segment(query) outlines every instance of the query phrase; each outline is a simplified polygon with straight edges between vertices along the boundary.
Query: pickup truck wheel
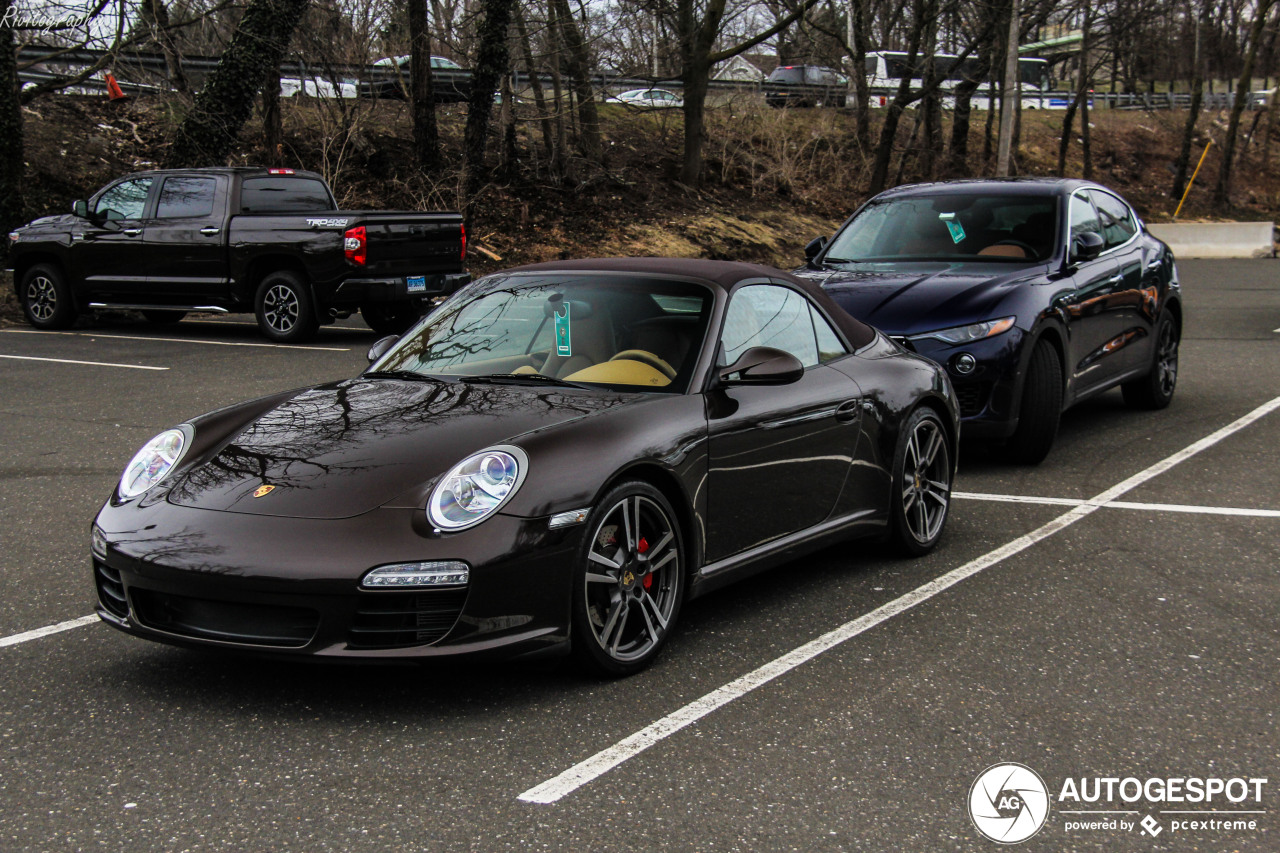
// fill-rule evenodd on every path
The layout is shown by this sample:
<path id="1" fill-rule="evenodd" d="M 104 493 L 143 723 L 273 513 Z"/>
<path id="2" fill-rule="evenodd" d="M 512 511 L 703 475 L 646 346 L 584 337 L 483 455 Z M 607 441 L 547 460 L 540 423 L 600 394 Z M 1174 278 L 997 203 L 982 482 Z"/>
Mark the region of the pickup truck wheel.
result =
<path id="1" fill-rule="evenodd" d="M 186 316 L 187 312 L 176 310 L 153 310 L 141 310 L 142 315 L 150 323 L 160 325 L 174 324 L 179 322 Z"/>
<path id="2" fill-rule="evenodd" d="M 415 304 L 396 302 L 368 302 L 361 305 L 361 314 L 368 327 L 380 335 L 401 335 L 420 319 L 421 315 Z"/>
<path id="3" fill-rule="evenodd" d="M 257 322 L 264 335 L 274 341 L 288 343 L 303 341 L 314 335 L 319 326 L 309 291 L 299 276 L 291 271 L 279 271 L 267 275 L 259 285 L 255 300 Z"/>
<path id="4" fill-rule="evenodd" d="M 59 268 L 49 264 L 39 264 L 30 268 L 23 277 L 19 292 L 20 299 L 25 316 L 30 325 L 40 329 L 62 329 L 70 327 L 74 322 L 78 313 L 73 301 L 71 293 Z"/>

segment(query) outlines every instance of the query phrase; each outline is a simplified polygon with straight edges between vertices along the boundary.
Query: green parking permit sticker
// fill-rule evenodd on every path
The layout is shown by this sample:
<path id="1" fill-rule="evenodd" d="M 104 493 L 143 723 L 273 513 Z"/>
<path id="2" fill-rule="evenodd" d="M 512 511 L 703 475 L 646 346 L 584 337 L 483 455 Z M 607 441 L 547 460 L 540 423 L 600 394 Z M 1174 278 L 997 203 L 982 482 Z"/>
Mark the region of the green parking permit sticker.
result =
<path id="1" fill-rule="evenodd" d="M 572 356 L 571 345 L 570 318 L 570 303 L 566 301 L 563 305 L 563 314 L 557 309 L 554 315 L 554 324 L 556 343 L 556 355 L 566 357 Z"/>
<path id="2" fill-rule="evenodd" d="M 940 218 L 943 220 L 947 227 L 953 242 L 957 244 L 965 239 L 965 233 L 961 224 L 954 219 L 955 213 L 940 214 Z"/>

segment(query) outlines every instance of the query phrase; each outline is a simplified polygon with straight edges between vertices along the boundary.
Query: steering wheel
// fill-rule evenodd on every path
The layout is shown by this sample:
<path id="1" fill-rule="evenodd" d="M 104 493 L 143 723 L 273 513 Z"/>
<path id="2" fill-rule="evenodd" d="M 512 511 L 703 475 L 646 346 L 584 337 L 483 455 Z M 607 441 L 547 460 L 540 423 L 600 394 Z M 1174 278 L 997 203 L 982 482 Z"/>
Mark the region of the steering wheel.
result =
<path id="1" fill-rule="evenodd" d="M 636 349 L 622 350 L 611 357 L 608 361 L 623 360 L 635 360 L 646 364 L 656 369 L 663 374 L 670 380 L 674 380 L 677 372 L 671 365 L 657 355 L 645 350 Z"/>
<path id="2" fill-rule="evenodd" d="M 1034 258 L 1038 256 L 1038 251 L 1028 244 L 1019 240 L 1013 239 L 1005 239 L 992 244 L 985 248 L 990 248 L 1000 246 L 1011 246 L 1021 249 L 1025 254 L 1027 258 Z M 978 254 L 982 254 L 981 250 Z"/>

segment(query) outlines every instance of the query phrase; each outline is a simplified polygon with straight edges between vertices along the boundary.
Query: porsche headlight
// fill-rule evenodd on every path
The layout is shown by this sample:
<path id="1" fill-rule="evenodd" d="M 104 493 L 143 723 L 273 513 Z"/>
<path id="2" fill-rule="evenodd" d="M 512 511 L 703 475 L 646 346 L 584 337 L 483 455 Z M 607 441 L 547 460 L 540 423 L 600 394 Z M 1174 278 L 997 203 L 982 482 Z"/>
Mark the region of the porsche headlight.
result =
<path id="1" fill-rule="evenodd" d="M 428 517 L 432 524 L 443 530 L 457 531 L 476 525 L 495 512 L 511 498 L 522 483 L 528 468 L 527 455 L 517 447 L 504 445 L 491 448 L 466 458 L 447 473 L 433 491 L 428 503 Z"/>
<path id="2" fill-rule="evenodd" d="M 955 345 L 968 343 L 995 336 L 1007 331 L 1013 327 L 1016 317 L 1011 316 L 1003 318 L 964 326 L 945 329 L 911 336 L 912 340 L 919 339 L 934 338 Z"/>
<path id="3" fill-rule="evenodd" d="M 180 428 L 174 428 L 165 431 L 150 440 L 133 458 L 125 469 L 118 486 L 119 495 L 126 500 L 135 497 L 151 488 L 165 478 L 181 458 L 188 442 L 187 432 Z"/>

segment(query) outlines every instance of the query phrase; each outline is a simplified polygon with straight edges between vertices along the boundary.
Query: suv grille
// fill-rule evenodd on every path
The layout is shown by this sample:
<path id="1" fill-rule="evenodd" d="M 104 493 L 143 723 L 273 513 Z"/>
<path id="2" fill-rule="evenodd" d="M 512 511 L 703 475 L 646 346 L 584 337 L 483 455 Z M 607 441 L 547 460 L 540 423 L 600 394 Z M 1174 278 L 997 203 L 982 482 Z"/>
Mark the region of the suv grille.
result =
<path id="1" fill-rule="evenodd" d="M 98 560 L 94 560 L 95 578 L 99 601 L 106 610 L 122 619 L 128 615 L 128 607 L 124 587 L 119 572 L 111 568 Z"/>
<path id="2" fill-rule="evenodd" d="M 348 647 L 352 649 L 370 649 L 404 647 L 430 644 L 442 639 L 456 623 L 467 597 L 467 588 L 462 588 L 409 592 L 373 592 L 360 594 L 348 639 Z"/>
<path id="3" fill-rule="evenodd" d="M 989 392 L 988 386 L 983 383 L 974 383 L 972 384 L 955 384 L 954 388 L 958 398 L 961 416 L 966 417 L 978 415 L 985 409 Z"/>
<path id="4" fill-rule="evenodd" d="M 305 608 L 230 602 L 191 598 L 135 588 L 132 597 L 138 621 L 151 628 L 187 637 L 266 646 L 289 647 L 304 647 L 315 634 L 319 625 L 319 612 Z"/>

